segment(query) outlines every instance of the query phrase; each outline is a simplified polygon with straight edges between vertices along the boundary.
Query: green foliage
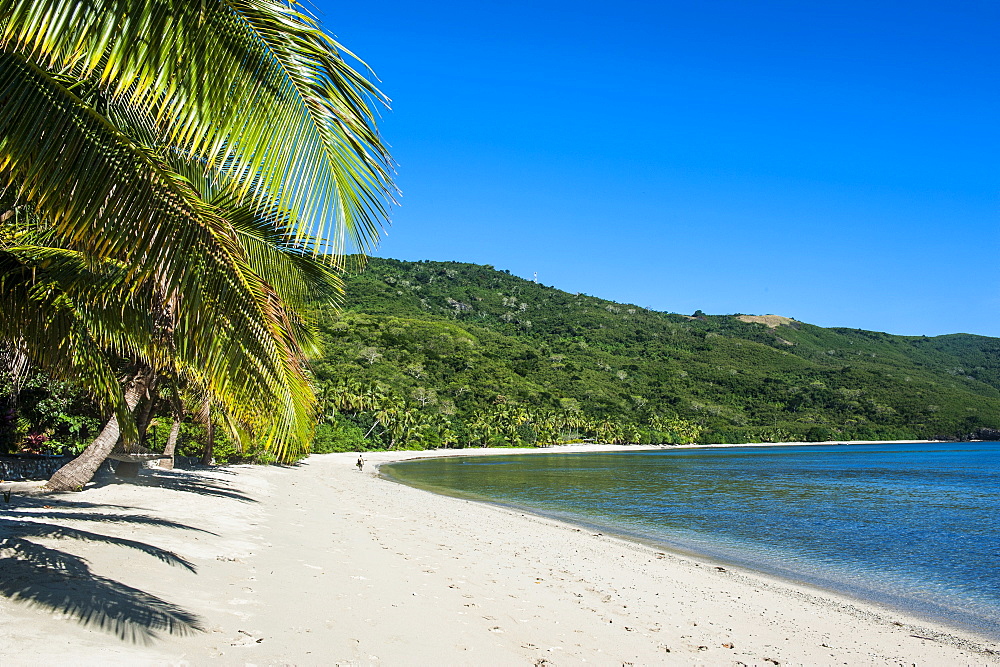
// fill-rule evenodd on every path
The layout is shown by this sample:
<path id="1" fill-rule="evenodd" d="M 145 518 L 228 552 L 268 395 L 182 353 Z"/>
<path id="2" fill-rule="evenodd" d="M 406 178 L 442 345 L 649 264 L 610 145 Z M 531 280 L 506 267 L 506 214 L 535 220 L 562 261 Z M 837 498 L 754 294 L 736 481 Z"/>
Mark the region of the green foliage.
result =
<path id="1" fill-rule="evenodd" d="M 555 290 L 485 267 L 468 264 L 372 259 L 365 273 L 345 276 L 346 304 L 340 312 L 329 311 L 319 320 L 320 348 L 312 362 L 321 415 L 313 452 L 468 446 L 537 446 L 576 441 L 658 444 L 900 439 L 965 437 L 981 429 L 1000 429 L 1000 340 L 978 336 L 907 337 L 850 329 L 825 329 L 791 320 L 774 328 L 730 316 L 680 316 Z M 215 447 L 217 461 L 269 461 L 253 441 L 242 451 L 217 427 Z M 205 428 L 188 420 L 182 430 L 179 454 L 201 455 Z M 171 419 L 162 405 L 151 430 L 155 446 L 163 443 Z M 61 408 L 66 416 L 85 416 L 78 403 Z M 32 414 L 38 425 L 61 422 Z"/>
<path id="2" fill-rule="evenodd" d="M 653 442 L 733 442 L 836 439 L 895 439 L 966 436 L 977 428 L 1000 426 L 1000 340 L 976 336 L 909 337 L 847 329 L 825 329 L 792 320 L 773 328 L 733 316 L 682 316 L 555 290 L 487 267 L 453 262 L 410 262 L 372 258 L 365 272 L 347 277 L 345 312 L 330 315 L 321 323 L 323 350 L 313 367 L 321 388 L 352 381 L 390 391 L 402 408 L 418 415 L 447 414 L 459 445 L 543 444 L 571 439 Z M 545 425 L 549 414 L 577 416 L 554 425 Z M 666 428 L 667 419 L 683 427 Z"/>
<path id="3" fill-rule="evenodd" d="M 366 451 L 373 448 L 372 442 L 365 437 L 365 433 L 358 425 L 343 417 L 339 417 L 326 421 L 318 426 L 313 444 L 312 451 L 319 454 L 326 453 L 356 451 Z"/>
<path id="4" fill-rule="evenodd" d="M 16 391 L 8 378 L 0 418 L 0 453 L 62 454 L 67 453 L 78 453 L 98 432 L 101 422 L 89 396 L 69 383 L 50 380 L 47 376 L 36 371 L 29 373 Z"/>
<path id="5" fill-rule="evenodd" d="M 393 194 L 391 159 L 377 129 L 375 106 L 388 100 L 352 64 L 355 60 L 298 2 L 169 2 L 134 0 L 11 0 L 0 10 L 0 284 L 0 352 L 23 357 L 48 374 L 87 389 L 106 417 L 114 411 L 125 442 L 131 446 L 139 432 L 116 365 L 128 358 L 131 377 L 178 376 L 202 393 L 234 434 L 254 433 L 257 444 L 285 459 L 306 450 L 312 438 L 316 403 L 303 360 L 313 352 L 312 323 L 304 304 L 336 297 L 335 280 L 347 252 L 373 248 Z M 89 468 L 70 463 L 49 485 L 56 488 Z M 48 430 L 82 429 L 84 424 L 45 426 Z M 44 433 L 16 435 L 6 440 L 49 437 Z"/>
<path id="6" fill-rule="evenodd" d="M 239 443 L 224 429 L 217 424 L 214 432 L 213 449 L 213 459 L 218 464 L 243 463 L 252 463 L 269 464 L 278 462 L 278 458 L 260 442 Z M 184 457 L 201 458 L 207 439 L 207 430 L 204 425 L 196 422 L 187 417 L 182 423 L 175 454 Z M 150 424 L 144 444 L 154 451 L 162 451 L 171 425 L 171 420 L 169 414 L 162 414 Z"/>

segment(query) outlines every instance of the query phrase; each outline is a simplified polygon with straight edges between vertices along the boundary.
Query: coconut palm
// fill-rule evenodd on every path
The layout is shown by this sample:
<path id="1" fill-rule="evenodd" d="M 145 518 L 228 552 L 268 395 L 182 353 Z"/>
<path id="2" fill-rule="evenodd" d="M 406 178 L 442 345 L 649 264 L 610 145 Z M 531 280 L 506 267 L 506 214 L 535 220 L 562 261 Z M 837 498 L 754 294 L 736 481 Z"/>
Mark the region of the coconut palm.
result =
<path id="1" fill-rule="evenodd" d="M 263 279 L 270 290 L 270 307 L 279 317 L 283 332 L 302 354 L 317 352 L 317 332 L 313 316 L 317 306 L 334 303 L 340 294 L 341 280 L 332 268 L 307 252 L 288 227 L 286 212 L 252 210 L 242 203 L 232 181 L 224 177 L 209 178 L 198 164 L 180 164 L 177 168 L 195 187 L 206 202 L 216 208 L 231 225 L 229 243 L 241 249 L 246 261 L 247 279 Z M 248 433 L 273 434 L 285 420 L 302 417 L 298 410 L 283 414 L 262 413 L 257 405 L 238 392 L 212 386 L 212 378 L 204 372 L 198 358 L 199 348 L 182 344 L 187 339 L 186 322 L 176 317 L 186 296 L 177 292 L 167 293 L 160 281 L 146 281 L 153 283 L 151 331 L 153 354 L 142 358 L 138 366 L 145 382 L 136 390 L 127 391 L 125 397 L 135 406 L 137 392 L 146 391 L 145 412 L 149 413 L 155 398 L 155 386 L 164 378 L 169 379 L 176 391 L 183 386 L 196 395 L 194 414 L 210 431 L 202 461 L 211 462 L 214 424 L 218 421 L 227 426 L 231 436 L 238 442 L 245 441 Z M 87 482 L 117 442 L 119 421 L 113 417 L 90 447 L 71 465 L 59 470 L 48 483 L 52 488 L 75 488 Z M 292 456 L 301 452 L 304 441 L 299 438 L 298 447 L 289 451 Z M 178 430 L 178 413 L 175 405 L 173 434 Z M 302 383 L 304 378 L 288 378 L 291 383 Z"/>
<path id="2" fill-rule="evenodd" d="M 136 431 L 131 413 L 149 385 L 153 375 L 147 371 L 157 352 L 152 336 L 152 295 L 145 285 L 132 286 L 127 265 L 113 260 L 93 261 L 77 251 L 41 244 L 41 234 L 33 230 L 6 237 L 0 248 L 0 331 L 8 344 L 54 374 L 74 377 L 115 413 L 97 440 L 95 449 L 112 448 L 121 433 L 134 439 Z M 111 359 L 142 357 L 143 363 L 128 362 L 130 380 L 124 388 L 118 381 Z"/>
<path id="3" fill-rule="evenodd" d="M 0 338 L 54 374 L 77 379 L 114 413 L 90 459 L 99 458 L 111 439 L 135 437 L 131 412 L 160 369 L 175 367 L 177 357 L 216 403 L 253 428 L 280 457 L 310 439 L 315 401 L 303 362 L 309 328 L 290 297 L 298 286 L 260 268 L 268 250 L 247 240 L 244 231 L 249 219 L 277 231 L 298 254 L 321 256 L 336 267 L 350 251 L 369 251 L 391 198 L 389 157 L 376 132 L 372 104 L 384 98 L 344 58 L 349 55 L 294 0 L 88 0 L 13 0 L 0 9 L 0 192 L 5 192 L 0 225 L 14 219 L 45 234 L 49 254 L 73 259 L 82 270 L 75 280 L 66 269 L 48 292 L 35 288 L 27 267 L 47 264 L 7 243 L 11 269 L 4 274 Z M 95 266 L 114 275 L 116 289 L 101 294 L 96 306 L 82 284 Z M 111 353 L 128 359 L 132 370 L 124 385 L 109 379 Z M 58 312 L 65 331 L 41 333 Z M 55 487 L 80 486 L 80 476 Z M 134 322 L 116 314 L 116 307 L 136 317 Z M 127 307 L 137 294 L 147 301 Z"/>

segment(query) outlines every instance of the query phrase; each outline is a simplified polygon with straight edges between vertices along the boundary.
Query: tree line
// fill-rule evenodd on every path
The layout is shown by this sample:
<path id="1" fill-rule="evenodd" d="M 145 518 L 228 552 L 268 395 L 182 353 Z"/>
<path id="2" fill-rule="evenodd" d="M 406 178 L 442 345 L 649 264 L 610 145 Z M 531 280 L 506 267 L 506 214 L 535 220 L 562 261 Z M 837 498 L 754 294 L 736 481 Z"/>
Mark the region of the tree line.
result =
<path id="1" fill-rule="evenodd" d="M 655 415 L 641 423 L 589 417 L 577 410 L 558 410 L 513 401 L 502 395 L 498 395 L 466 416 L 445 414 L 428 404 L 426 390 L 414 391 L 409 399 L 379 383 L 364 384 L 357 381 L 345 381 L 325 386 L 320 394 L 325 416 L 318 429 L 314 449 L 317 453 L 381 449 L 417 449 L 477 446 L 487 447 L 546 446 L 575 442 L 593 441 L 614 444 L 687 444 L 696 442 L 704 429 L 695 424 L 676 417 Z"/>

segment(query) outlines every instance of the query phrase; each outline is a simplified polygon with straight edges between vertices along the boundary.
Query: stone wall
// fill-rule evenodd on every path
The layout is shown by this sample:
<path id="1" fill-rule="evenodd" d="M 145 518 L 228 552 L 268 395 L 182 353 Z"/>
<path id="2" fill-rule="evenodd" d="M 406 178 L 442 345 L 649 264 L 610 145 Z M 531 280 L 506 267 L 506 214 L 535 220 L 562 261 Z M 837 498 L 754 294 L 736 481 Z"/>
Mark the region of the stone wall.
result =
<path id="1" fill-rule="evenodd" d="M 74 456 L 4 455 L 0 455 L 0 481 L 19 481 L 48 480 L 56 470 L 75 458 Z M 175 461 L 175 468 L 202 468 L 200 457 L 192 457 L 176 456 Z M 157 462 L 151 461 L 143 464 L 147 467 L 154 467 Z M 112 470 L 118 462 L 112 461 Z M 109 463 L 105 462 L 102 466 L 106 467 Z"/>
<path id="2" fill-rule="evenodd" d="M 42 480 L 48 480 L 54 472 L 74 458 L 70 456 L 61 456 L 57 457 L 49 456 L 21 455 L 2 455 L 0 459 L 0 480 L 7 481 Z"/>

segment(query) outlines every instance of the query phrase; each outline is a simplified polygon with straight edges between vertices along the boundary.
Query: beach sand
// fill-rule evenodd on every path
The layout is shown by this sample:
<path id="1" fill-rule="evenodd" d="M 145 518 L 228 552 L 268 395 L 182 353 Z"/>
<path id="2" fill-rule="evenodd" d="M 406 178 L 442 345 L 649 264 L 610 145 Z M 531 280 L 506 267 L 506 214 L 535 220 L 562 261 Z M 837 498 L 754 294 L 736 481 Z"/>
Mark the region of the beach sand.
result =
<path id="1" fill-rule="evenodd" d="M 678 555 L 505 508 L 432 494 L 379 478 L 377 464 L 440 452 L 385 452 L 368 454 L 364 473 L 355 469 L 356 454 L 317 455 L 292 468 L 237 466 L 209 471 L 145 472 L 134 482 L 104 481 L 80 493 L 32 496 L 18 489 L 0 510 L 0 664 L 451 665 L 869 665 L 1000 665 L 1000 644 L 819 591 L 693 557 Z"/>

